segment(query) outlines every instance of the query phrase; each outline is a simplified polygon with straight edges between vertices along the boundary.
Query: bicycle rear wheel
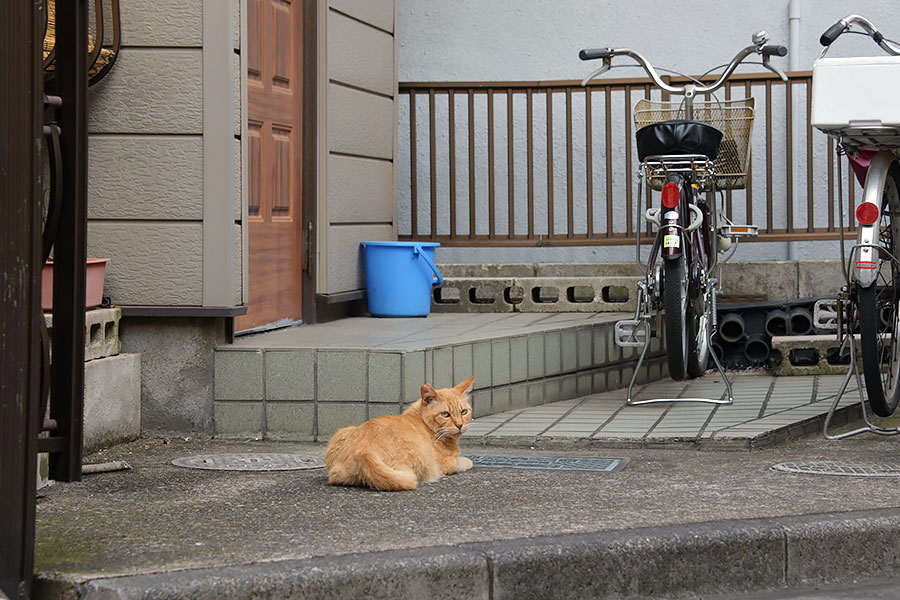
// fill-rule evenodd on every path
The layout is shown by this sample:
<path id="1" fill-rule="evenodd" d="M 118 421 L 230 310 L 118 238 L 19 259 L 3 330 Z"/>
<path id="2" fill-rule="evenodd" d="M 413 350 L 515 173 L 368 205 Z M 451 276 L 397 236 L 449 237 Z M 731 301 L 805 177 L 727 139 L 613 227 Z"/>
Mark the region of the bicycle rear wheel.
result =
<path id="1" fill-rule="evenodd" d="M 886 252 L 878 252 L 878 277 L 875 283 L 869 287 L 858 289 L 857 299 L 860 331 L 860 344 L 865 385 L 870 405 L 876 414 L 883 417 L 890 416 L 895 410 L 900 399 L 900 338 L 900 315 L 898 311 L 898 293 L 900 289 L 900 271 L 891 258 L 900 250 L 900 167 L 896 163 L 890 168 L 886 180 L 879 222 L 879 242 Z"/>
<path id="2" fill-rule="evenodd" d="M 685 379 L 687 373 L 690 338 L 687 325 L 689 317 L 688 312 L 688 285 L 685 266 L 685 254 L 675 260 L 665 260 L 664 268 L 663 305 L 664 303 L 667 363 L 670 377 L 678 381 Z"/>
<path id="3" fill-rule="evenodd" d="M 709 362 L 710 350 L 708 329 L 711 325 L 711 312 L 712 308 L 710 303 L 704 302 L 702 296 L 696 300 L 701 310 L 688 309 L 688 323 L 689 343 L 687 369 L 688 378 L 694 378 L 702 376 L 705 372 Z"/>

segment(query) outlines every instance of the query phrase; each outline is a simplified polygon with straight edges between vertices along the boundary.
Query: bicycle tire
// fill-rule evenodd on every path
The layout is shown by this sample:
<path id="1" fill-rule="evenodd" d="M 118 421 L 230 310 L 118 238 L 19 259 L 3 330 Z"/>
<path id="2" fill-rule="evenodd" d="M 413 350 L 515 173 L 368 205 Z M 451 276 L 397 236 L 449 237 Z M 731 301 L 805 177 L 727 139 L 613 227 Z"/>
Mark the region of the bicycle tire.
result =
<path id="1" fill-rule="evenodd" d="M 666 353 L 670 379 L 678 381 L 686 379 L 689 352 L 688 348 L 689 338 L 686 325 L 688 316 L 687 303 L 687 288 L 685 284 L 685 277 L 684 254 L 676 260 L 665 260 L 664 267 L 663 302 L 665 315 Z"/>
<path id="2" fill-rule="evenodd" d="M 687 310 L 688 317 L 687 322 L 688 326 L 689 342 L 687 368 L 687 374 L 690 379 L 702 376 L 705 372 L 708 366 L 711 348 L 709 342 L 708 329 L 711 325 L 711 304 L 706 302 L 701 315 L 692 309 Z"/>
<path id="3" fill-rule="evenodd" d="M 900 284 L 897 267 L 889 257 L 879 253 L 878 260 L 878 278 L 874 285 L 857 289 L 857 308 L 860 331 L 860 345 L 865 386 L 871 408 L 878 416 L 889 417 L 896 409 L 900 395 L 900 334 L 898 307 Z M 900 247 L 900 166 L 895 162 L 888 172 L 879 219 L 880 242 L 892 256 L 896 256 L 895 248 Z M 899 215 L 895 223 L 892 215 Z"/>

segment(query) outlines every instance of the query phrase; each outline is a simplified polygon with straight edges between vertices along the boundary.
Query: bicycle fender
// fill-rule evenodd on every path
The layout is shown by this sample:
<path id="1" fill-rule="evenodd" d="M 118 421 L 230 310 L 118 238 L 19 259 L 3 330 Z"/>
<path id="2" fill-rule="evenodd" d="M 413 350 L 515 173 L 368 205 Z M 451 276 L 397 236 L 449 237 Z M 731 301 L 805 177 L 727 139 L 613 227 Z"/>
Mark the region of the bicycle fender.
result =
<path id="1" fill-rule="evenodd" d="M 869 226 L 860 226 L 857 235 L 857 243 L 853 257 L 850 271 L 851 279 L 861 287 L 869 287 L 876 281 L 878 274 L 878 228 L 877 224 Z M 882 210 L 883 191 L 889 169 L 896 157 L 888 152 L 878 152 L 870 164 L 866 177 L 862 202 L 872 202 Z"/>

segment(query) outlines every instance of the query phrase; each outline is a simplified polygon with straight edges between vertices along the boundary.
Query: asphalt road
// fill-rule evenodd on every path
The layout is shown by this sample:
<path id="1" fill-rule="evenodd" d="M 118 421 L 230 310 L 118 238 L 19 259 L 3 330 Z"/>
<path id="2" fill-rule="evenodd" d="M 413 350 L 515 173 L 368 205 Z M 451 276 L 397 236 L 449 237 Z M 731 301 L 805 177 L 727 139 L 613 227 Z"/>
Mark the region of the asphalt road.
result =
<path id="1" fill-rule="evenodd" d="M 886 461 L 898 456 L 899 439 L 867 436 L 832 443 L 816 437 L 765 450 L 734 452 L 683 450 L 610 450 L 581 446 L 566 450 L 463 447 L 470 453 L 623 457 L 631 459 L 625 470 L 611 473 L 537 471 L 477 468 L 406 493 L 386 493 L 328 486 L 323 470 L 254 473 L 192 470 L 170 465 L 173 458 L 205 453 L 240 452 L 285 452 L 322 455 L 323 445 L 264 442 L 225 442 L 213 440 L 145 440 L 119 446 L 88 458 L 95 462 L 124 458 L 134 467 L 132 471 L 85 476 L 81 483 L 55 485 L 41 492 L 37 510 L 36 571 L 59 573 L 78 579 L 244 564 L 364 552 L 526 538 L 531 536 L 594 532 L 737 519 L 748 519 L 900 507 L 898 480 L 786 474 L 771 471 L 772 464 L 785 461 L 811 460 Z"/>

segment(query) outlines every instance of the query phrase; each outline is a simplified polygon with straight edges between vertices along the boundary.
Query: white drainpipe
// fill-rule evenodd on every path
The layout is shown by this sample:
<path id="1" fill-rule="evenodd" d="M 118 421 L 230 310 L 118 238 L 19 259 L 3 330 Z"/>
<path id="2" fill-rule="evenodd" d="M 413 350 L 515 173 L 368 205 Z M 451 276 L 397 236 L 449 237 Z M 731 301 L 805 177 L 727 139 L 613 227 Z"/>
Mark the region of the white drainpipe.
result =
<path id="1" fill-rule="evenodd" d="M 789 71 L 796 71 L 800 69 L 800 41 L 802 0 L 789 0 L 789 7 Z M 800 139 L 801 129 L 798 122 L 795 118 L 792 124 L 792 174 L 795 183 L 792 187 L 792 196 L 789 200 L 795 208 L 797 204 L 798 190 L 796 184 L 799 152 L 801 148 Z M 795 260 L 795 242 L 787 242 L 787 260 Z"/>

